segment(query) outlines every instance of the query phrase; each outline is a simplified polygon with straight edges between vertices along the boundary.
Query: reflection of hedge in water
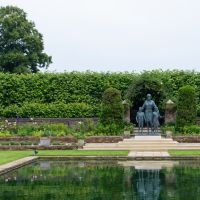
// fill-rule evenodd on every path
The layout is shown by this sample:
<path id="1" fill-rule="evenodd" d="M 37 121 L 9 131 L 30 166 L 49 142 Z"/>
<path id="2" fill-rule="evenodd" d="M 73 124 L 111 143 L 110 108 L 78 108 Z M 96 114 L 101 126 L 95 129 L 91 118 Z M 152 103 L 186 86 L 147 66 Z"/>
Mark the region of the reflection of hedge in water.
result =
<path id="1" fill-rule="evenodd" d="M 0 73 L 0 105 L 2 108 L 0 111 L 2 116 L 9 117 L 16 117 L 16 111 L 23 117 L 38 117 L 36 116 L 55 117 L 74 117 L 95 116 L 98 114 L 102 96 L 102 94 L 108 87 L 114 87 L 122 92 L 122 96 L 123 98 L 128 87 L 139 75 L 135 73 L 116 73 L 78 72 L 69 72 L 71 73 L 51 74 L 44 73 L 21 75 Z M 151 78 L 155 77 L 161 81 L 166 91 L 166 96 L 176 102 L 179 87 L 187 84 L 196 86 L 199 96 L 200 73 L 184 71 L 153 71 L 144 73 Z M 66 109 L 61 109 L 65 103 L 66 105 Z M 11 106 L 4 111 L 3 107 Z M 200 104 L 199 102 L 198 107 L 200 113 Z M 85 106 L 78 104 L 83 102 Z M 84 111 L 80 107 L 85 107 Z M 66 111 L 68 108 L 69 112 Z M 53 103 L 56 105 L 51 105 Z"/>
<path id="2" fill-rule="evenodd" d="M 13 199 L 11 200 L 22 199 L 36 200 L 45 199 L 60 199 L 58 200 L 69 199 L 114 199 L 118 200 L 125 199 L 129 200 L 136 199 L 140 199 L 138 195 L 136 187 L 138 176 L 138 170 L 133 168 L 117 166 L 117 161 L 104 162 L 102 161 L 93 162 L 89 161 L 77 162 L 72 161 L 62 162 L 51 162 L 51 167 L 43 165 L 43 168 L 36 163 L 17 170 L 6 175 L 0 177 L 0 199 Z M 180 162 L 180 166 L 176 166 L 171 169 L 162 169 L 159 174 L 160 184 L 160 192 L 159 199 L 166 200 L 164 199 L 185 200 L 198 200 L 199 196 L 199 182 L 200 170 L 199 163 L 190 161 L 189 164 L 184 162 Z M 11 178 L 13 179 L 5 183 L 5 180 Z M 13 180 L 15 176 L 17 176 L 17 181 Z"/>
<path id="3" fill-rule="evenodd" d="M 0 188 L 0 197 L 6 197 L 1 194 L 7 195 L 3 191 L 7 190 L 7 189 L 12 187 L 12 198 L 13 200 L 17 199 L 17 196 L 21 196 L 22 194 L 27 195 L 29 200 L 34 199 L 44 199 L 46 196 L 51 195 L 48 197 L 55 199 L 118 199 L 123 199 L 123 190 L 124 184 L 123 180 L 124 174 L 124 170 L 122 167 L 102 166 L 91 166 L 86 169 L 86 168 L 70 166 L 63 163 L 63 165 L 56 165 L 56 167 L 52 165 L 52 169 L 45 171 L 38 168 L 27 167 L 23 169 L 19 169 L 17 175 L 19 177 L 19 181 L 16 185 L 16 181 L 10 181 Z M 32 183 L 31 181 L 32 177 L 37 177 Z M 4 180 L 1 179 L 1 186 Z M 13 178 L 15 176 L 13 172 L 12 174 Z"/>

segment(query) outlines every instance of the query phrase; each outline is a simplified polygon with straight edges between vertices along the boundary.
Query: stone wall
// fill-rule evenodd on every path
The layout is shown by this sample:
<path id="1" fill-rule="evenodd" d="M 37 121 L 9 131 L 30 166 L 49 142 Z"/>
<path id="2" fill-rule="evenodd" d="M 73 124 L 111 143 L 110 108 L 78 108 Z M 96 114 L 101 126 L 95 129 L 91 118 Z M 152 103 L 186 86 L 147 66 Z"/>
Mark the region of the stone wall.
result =
<path id="1" fill-rule="evenodd" d="M 0 141 L 17 141 L 15 142 L 22 141 L 27 141 L 38 142 L 39 144 L 40 139 L 39 137 L 35 137 L 26 136 L 22 137 L 0 137 Z M 61 142 L 70 143 L 76 143 L 77 141 L 77 139 L 75 137 L 71 136 L 68 136 L 64 137 L 47 137 L 50 138 L 51 142 L 57 141 Z"/>
<path id="2" fill-rule="evenodd" d="M 84 122 L 88 120 L 92 120 L 95 124 L 96 122 L 97 124 L 98 118 L 7 118 L 8 122 L 16 122 L 18 124 L 31 123 L 42 124 L 46 123 L 53 124 L 61 123 L 65 124 L 69 126 L 71 126 L 79 122 Z"/>
<path id="3" fill-rule="evenodd" d="M 173 136 L 173 140 L 174 140 L 181 143 L 200 143 L 200 136 Z"/>
<path id="4" fill-rule="evenodd" d="M 69 150 L 78 149 L 78 145 L 76 144 L 71 144 L 69 145 L 58 145 L 48 146 L 28 145 L 0 145 L 0 150 L 36 150 L 34 149 L 39 150 Z"/>

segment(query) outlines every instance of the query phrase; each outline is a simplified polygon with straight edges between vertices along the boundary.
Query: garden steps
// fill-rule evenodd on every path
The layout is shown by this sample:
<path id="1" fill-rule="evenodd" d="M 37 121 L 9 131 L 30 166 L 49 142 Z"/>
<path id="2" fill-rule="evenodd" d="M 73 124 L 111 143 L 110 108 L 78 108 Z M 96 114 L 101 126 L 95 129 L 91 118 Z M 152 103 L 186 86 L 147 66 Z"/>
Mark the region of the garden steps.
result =
<path id="1" fill-rule="evenodd" d="M 125 139 L 124 140 L 117 143 L 86 143 L 83 148 L 85 150 L 123 150 L 142 151 L 158 151 L 177 150 L 185 150 L 183 149 L 189 150 L 193 150 L 197 149 L 200 150 L 200 143 L 179 143 L 170 138 L 163 138 L 160 136 L 146 136 L 140 137 L 142 136 L 136 136 L 135 138 Z"/>

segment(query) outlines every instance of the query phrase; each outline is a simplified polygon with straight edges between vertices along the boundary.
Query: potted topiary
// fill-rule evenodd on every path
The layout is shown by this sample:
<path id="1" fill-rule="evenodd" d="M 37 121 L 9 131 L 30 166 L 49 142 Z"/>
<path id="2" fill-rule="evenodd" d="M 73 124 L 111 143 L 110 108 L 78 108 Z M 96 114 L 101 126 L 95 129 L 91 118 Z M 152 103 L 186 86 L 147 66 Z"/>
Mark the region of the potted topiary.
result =
<path id="1" fill-rule="evenodd" d="M 124 136 L 126 137 L 130 137 L 131 133 L 133 133 L 134 127 L 135 126 L 131 123 L 127 123 L 124 127 Z"/>

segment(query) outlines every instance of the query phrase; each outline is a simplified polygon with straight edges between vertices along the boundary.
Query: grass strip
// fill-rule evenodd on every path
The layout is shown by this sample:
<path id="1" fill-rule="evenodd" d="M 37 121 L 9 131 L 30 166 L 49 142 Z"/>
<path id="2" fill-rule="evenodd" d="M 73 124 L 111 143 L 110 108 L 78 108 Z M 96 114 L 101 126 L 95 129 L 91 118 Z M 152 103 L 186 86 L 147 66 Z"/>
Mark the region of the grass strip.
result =
<path id="1" fill-rule="evenodd" d="M 126 156 L 128 155 L 128 151 L 121 150 L 39 150 L 38 152 L 38 156 Z M 34 155 L 33 151 L 29 150 L 25 151 L 7 151 L 3 150 L 5 151 L 0 151 L 0 165 L 16 160 L 29 156 L 33 156 Z"/>
<path id="2" fill-rule="evenodd" d="M 200 150 L 170 150 L 168 151 L 171 156 L 200 156 Z"/>

